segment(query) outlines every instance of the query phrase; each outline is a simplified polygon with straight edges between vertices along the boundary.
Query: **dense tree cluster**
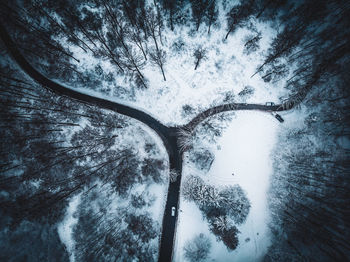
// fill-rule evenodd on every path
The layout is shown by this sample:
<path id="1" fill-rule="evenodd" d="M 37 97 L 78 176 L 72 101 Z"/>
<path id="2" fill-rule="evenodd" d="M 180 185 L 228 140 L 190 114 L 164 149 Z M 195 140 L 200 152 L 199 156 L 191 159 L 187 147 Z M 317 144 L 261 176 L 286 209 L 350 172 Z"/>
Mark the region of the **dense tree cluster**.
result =
<path id="1" fill-rule="evenodd" d="M 214 160 L 214 155 L 211 151 L 207 149 L 202 148 L 200 149 L 194 150 L 190 150 L 189 153 L 189 160 L 194 163 L 194 164 L 198 169 L 202 171 L 207 172 L 209 171 Z"/>
<path id="2" fill-rule="evenodd" d="M 150 61 L 159 68 L 165 81 L 167 76 L 164 67 L 166 60 L 166 54 L 163 49 L 162 31 L 168 24 L 173 31 L 175 25 L 193 23 L 197 31 L 202 22 L 207 24 L 209 33 L 212 25 L 216 23 L 218 5 L 216 0 L 168 1 L 164 0 L 146 4 L 145 1 L 115 1 L 95 0 L 93 1 L 27 1 L 23 2 L 11 1 L 4 3 L 2 11 L 9 18 L 4 21 L 20 45 L 21 51 L 48 75 L 68 81 L 77 81 L 88 86 L 95 86 L 102 83 L 100 79 L 114 79 L 111 73 L 100 72 L 98 79 L 95 72 L 80 72 L 78 68 L 79 60 L 68 46 L 73 46 L 102 60 L 107 59 L 115 66 L 116 72 L 132 80 L 137 87 L 147 88 L 147 80 L 142 72 L 144 65 Z M 350 6 L 346 1 L 292 1 L 250 0 L 241 2 L 227 11 L 227 37 L 240 27 L 246 26 L 254 19 L 276 21 L 282 28 L 274 39 L 263 63 L 257 71 L 265 81 L 277 80 L 285 77 L 289 77 L 286 87 L 295 92 L 289 102 L 300 102 L 311 87 L 329 75 L 345 75 L 343 64 L 348 64 L 349 46 L 348 18 Z M 245 53 L 256 52 L 261 34 L 257 32 L 245 42 Z M 196 68 L 205 56 L 204 50 L 198 49 L 194 52 Z M 190 15 L 187 13 L 189 5 L 191 10 Z M 65 39 L 67 46 L 60 40 Z M 291 64 L 298 64 L 292 69 Z M 288 68 L 293 71 L 289 75 Z"/>
<path id="3" fill-rule="evenodd" d="M 190 21 L 191 17 L 183 11 L 188 1 L 156 1 L 147 5 L 144 0 L 126 1 L 122 0 L 116 1 L 97 0 L 85 1 L 37 1 L 32 0 L 24 2 L 16 1 L 8 1 L 3 4 L 2 12 L 8 19 L 2 21 L 12 33 L 15 41 L 20 42 L 21 51 L 34 65 L 48 76 L 64 80 L 71 83 L 80 83 L 93 89 L 100 85 L 102 80 L 108 81 L 113 84 L 113 74 L 97 69 L 93 71 L 83 70 L 79 68 L 80 59 L 76 57 L 78 53 L 71 51 L 73 47 L 96 58 L 109 61 L 115 68 L 115 73 L 125 77 L 139 88 L 147 88 L 149 83 L 142 72 L 145 64 L 149 61 L 159 68 L 166 82 L 166 77 L 164 66 L 166 62 L 166 54 L 163 48 L 162 32 L 165 25 L 169 23 L 172 31 L 177 24 L 185 24 Z M 204 1 L 191 1 L 192 15 L 197 27 L 204 21 L 208 26 L 208 32 L 217 19 L 217 11 L 216 0 Z"/>
<path id="4" fill-rule="evenodd" d="M 1 153 L 0 202 L 1 206 L 0 241 L 2 247 L 6 250 L 0 257 L 5 261 L 18 261 L 22 259 L 33 261 L 37 259 L 51 261 L 67 261 L 67 254 L 57 235 L 57 224 L 63 219 L 68 201 L 74 196 L 83 192 L 88 196 L 98 184 L 108 185 L 111 194 L 127 198 L 130 189 L 139 184 L 164 183 L 164 178 L 161 171 L 164 170 L 164 162 L 156 157 L 154 145 L 145 144 L 146 157 L 140 157 L 130 145 L 125 149 L 122 144 L 123 129 L 129 126 L 125 118 L 54 94 L 42 88 L 4 62 L 0 72 L 0 101 L 1 112 L 0 119 Z M 141 231 L 152 230 L 148 227 L 154 224 L 146 214 L 134 217 L 130 216 L 129 228 L 125 229 L 123 239 L 131 238 L 127 233 L 133 232 L 144 242 L 146 237 Z M 139 201 L 140 195 L 134 194 L 131 203 L 136 208 L 140 208 L 152 202 L 152 198 L 142 195 L 143 201 Z M 136 220 L 146 223 L 142 229 L 135 227 Z M 151 234 L 153 240 L 159 233 L 158 228 L 154 228 Z M 13 258 L 13 250 L 19 247 L 21 244 L 21 251 Z M 17 239 L 29 242 L 34 241 L 31 247 Z"/>
<path id="5" fill-rule="evenodd" d="M 67 255 L 58 239 L 55 226 L 62 218 L 67 202 L 73 195 L 82 194 L 82 203 L 78 210 L 79 222 L 75 229 L 78 259 L 82 261 L 103 261 L 115 259 L 115 254 L 137 260 L 153 261 L 156 252 L 150 243 L 156 239 L 156 226 L 143 209 L 151 202 L 143 193 L 135 192 L 129 196 L 132 188 L 138 184 L 161 183 L 164 163 L 155 157 L 142 157 L 132 148 L 119 147 L 118 143 L 123 129 L 128 126 L 124 118 L 53 94 L 39 87 L 8 65 L 1 60 L 0 80 L 0 161 L 1 246 L 4 251 L 0 256 L 0 260 L 67 260 Z M 307 115 L 304 126 L 281 134 L 281 141 L 276 150 L 275 168 L 270 193 L 274 239 L 265 261 L 346 261 L 350 255 L 349 208 L 349 121 L 350 21 L 350 2 L 336 0 L 282 1 L 264 0 L 248 0 L 239 2 L 224 13 L 226 23 L 219 25 L 227 29 L 222 40 L 232 36 L 237 29 L 248 26 L 252 33 L 245 38 L 243 52 L 248 55 L 258 50 L 263 35 L 251 25 L 257 21 L 269 21 L 278 31 L 265 55 L 265 59 L 252 77 L 260 77 L 266 82 L 284 81 L 292 96 L 283 104 L 287 109 L 303 101 Z M 105 0 L 73 1 L 16 0 L 2 2 L 0 19 L 15 41 L 20 52 L 39 70 L 49 77 L 95 89 L 102 86 L 102 91 L 109 95 L 111 88 L 107 85 L 115 85 L 115 74 L 133 87 L 145 89 L 149 84 L 144 74 L 146 63 L 153 63 L 166 82 L 167 76 L 164 28 L 169 27 L 173 32 L 179 24 L 195 27 L 189 34 L 194 34 L 204 25 L 209 35 L 212 27 L 218 26 L 218 1 L 210 0 L 109 1 Z M 238 243 L 236 224 L 244 223 L 251 206 L 241 188 L 236 186 L 219 189 L 204 183 L 199 177 L 191 176 L 184 183 L 183 193 L 186 199 L 195 202 L 208 220 L 212 232 L 231 249 L 235 249 Z M 218 112 L 208 109 L 179 131 L 179 146 L 182 151 L 193 148 L 194 134 L 200 136 L 205 134 L 211 142 L 222 133 L 222 122 L 231 116 L 221 114 L 208 120 L 202 121 Z M 189 260 L 202 260 L 207 254 L 202 248 L 211 246 L 203 235 L 198 235 L 186 251 Z M 98 196 L 107 185 L 110 195 L 128 198 L 134 213 L 119 209 L 108 210 L 114 202 L 109 198 L 105 202 Z M 79 53 L 110 63 L 114 69 L 107 73 L 99 64 L 88 70 L 80 67 Z M 206 50 L 197 45 L 192 54 L 195 71 L 206 58 Z M 245 86 L 238 96 L 244 101 L 255 92 L 253 87 Z M 172 49 L 179 52 L 185 43 L 180 39 L 172 44 Z M 184 105 L 183 114 L 188 115 L 197 110 Z M 228 93 L 223 102 L 231 102 L 235 95 Z M 202 162 L 207 158 L 194 154 L 195 161 Z M 153 150 L 150 144 L 143 149 L 147 154 Z M 31 248 L 26 242 L 28 238 L 35 239 Z M 176 180 L 179 173 L 171 172 L 172 180 Z M 45 251 L 43 239 L 48 239 Z M 18 251 L 16 245 L 24 247 Z M 228 1 L 221 1 L 225 7 Z"/>
<path id="6" fill-rule="evenodd" d="M 349 257 L 350 249 L 348 242 L 350 226 L 348 222 L 349 212 L 347 202 L 349 198 L 349 149 L 346 140 L 349 135 L 349 92 L 348 88 L 350 63 L 349 23 L 350 5 L 348 1 L 267 1 L 258 1 L 251 15 L 264 20 L 277 20 L 283 28 L 274 39 L 264 62 L 257 70 L 265 81 L 276 81 L 287 76 L 286 88 L 290 89 L 293 95 L 289 99 L 290 103 L 303 101 L 308 115 L 303 126 L 281 134 L 280 143 L 275 152 L 275 172 L 272 182 L 270 201 L 273 214 L 272 228 L 275 235 L 275 240 L 266 257 L 266 261 L 344 261 Z M 291 65 L 296 65 L 288 76 Z"/>
<path id="7" fill-rule="evenodd" d="M 120 200 L 112 193 L 109 193 L 114 190 L 107 185 L 100 184 L 89 192 L 89 194 L 83 194 L 81 202 L 78 208 L 78 222 L 75 226 L 73 235 L 76 242 L 75 251 L 75 257 L 77 261 L 123 261 L 127 260 L 144 261 L 156 261 L 157 249 L 153 241 L 157 241 L 159 233 L 159 224 L 150 218 L 150 214 L 142 210 L 143 205 L 131 208 L 127 206 L 121 206 Z M 148 198 L 143 198 L 146 204 Z"/>
<path id="8" fill-rule="evenodd" d="M 270 203 L 273 214 L 272 228 L 275 235 L 275 241 L 267 255 L 266 261 L 274 261 L 290 259 L 294 261 L 345 261 L 350 254 L 350 247 L 347 240 L 350 235 L 350 226 L 348 218 L 350 213 L 348 202 L 349 198 L 350 175 L 349 154 L 349 145 L 345 138 L 349 136 L 349 90 L 344 90 L 346 83 L 340 82 L 331 89 L 325 84 L 310 92 L 305 102 L 307 109 L 307 116 L 302 125 L 280 133 L 280 143 L 275 150 L 276 154 L 274 172 L 270 194 Z"/>
<path id="9" fill-rule="evenodd" d="M 187 201 L 194 201 L 198 206 L 209 223 L 210 229 L 220 242 L 221 241 L 226 245 L 229 250 L 235 250 L 238 244 L 238 239 L 237 235 L 239 232 L 234 224 L 241 224 L 245 221 L 250 209 L 250 203 L 243 190 L 238 185 L 230 186 L 220 189 L 205 183 L 199 176 L 188 176 L 184 182 L 182 190 L 182 194 Z"/>
<path id="10" fill-rule="evenodd" d="M 1 226 L 0 239 L 0 247 L 2 251 L 0 255 L 0 260 L 3 261 L 13 262 L 22 261 L 39 261 L 64 262 L 69 261 L 69 255 L 66 250 L 64 245 L 60 240 L 56 228 L 46 223 L 39 223 L 27 221 L 23 221 L 19 226 L 11 230 L 4 230 Z M 9 218 L 1 216 L 2 220 L 6 220 Z M 1 221 L 1 225 L 7 222 Z"/>
<path id="11" fill-rule="evenodd" d="M 265 81 L 276 81 L 282 78 L 288 77 L 286 88 L 291 90 L 293 94 L 289 99 L 289 103 L 298 103 L 302 101 L 312 87 L 326 80 L 330 77 L 345 77 L 348 70 L 350 49 L 349 38 L 349 22 L 347 18 L 350 14 L 350 6 L 348 1 L 301 1 L 297 2 L 285 0 L 281 1 L 261 0 L 257 1 L 243 1 L 232 8 L 227 17 L 228 30 L 226 38 L 239 27 L 245 26 L 250 19 L 258 19 L 277 22 L 282 29 L 273 40 L 263 63 L 257 70 L 255 74 L 259 73 Z M 255 49 L 260 37 L 259 33 L 246 41 L 245 47 L 247 52 Z"/>
<path id="12" fill-rule="evenodd" d="M 78 107 L 65 98 L 52 97 L 50 93 L 36 86 L 10 68 L 2 67 L 1 72 L 1 124 L 1 170 L 2 174 L 1 181 L 1 188 L 10 194 L 3 201 L 4 210 L 10 212 L 14 223 L 20 222 L 22 218 L 30 216 L 34 221 L 48 214 L 46 209 L 53 203 L 61 202 L 76 190 L 77 184 L 70 183 L 68 187 L 61 189 L 52 194 L 47 190 L 58 188 L 60 183 L 69 175 L 71 162 L 75 160 L 70 158 L 69 154 L 74 149 L 63 146 L 66 139 L 63 129 L 72 129 L 79 126 L 77 119 L 81 117 L 89 117 L 89 112 L 82 113 Z M 49 213 L 53 222 L 60 217 L 63 208 L 58 208 Z"/>

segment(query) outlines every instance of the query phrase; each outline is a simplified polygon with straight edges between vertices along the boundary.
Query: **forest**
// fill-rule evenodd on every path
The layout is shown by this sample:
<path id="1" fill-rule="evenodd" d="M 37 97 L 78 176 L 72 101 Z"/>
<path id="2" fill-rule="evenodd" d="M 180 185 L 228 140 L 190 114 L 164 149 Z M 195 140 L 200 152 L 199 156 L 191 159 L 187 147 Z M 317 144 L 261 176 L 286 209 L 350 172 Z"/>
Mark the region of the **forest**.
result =
<path id="1" fill-rule="evenodd" d="M 182 242 L 176 242 L 169 252 L 173 261 L 226 261 L 211 255 L 216 245 L 222 245 L 230 255 L 246 244 L 239 240 L 240 228 L 245 225 L 253 204 L 244 188 L 237 183 L 222 186 L 208 182 L 208 173 L 217 159 L 212 147 L 219 148 L 218 142 L 235 115 L 235 110 L 253 109 L 257 104 L 274 101 L 273 105 L 260 111 L 281 111 L 286 120 L 278 130 L 276 144 L 270 154 L 272 166 L 266 198 L 268 204 L 270 237 L 267 251 L 255 261 L 348 261 L 350 257 L 350 110 L 350 19 L 350 2 L 338 0 L 280 1 L 264 0 L 84 0 L 67 1 L 63 0 L 6 0 L 1 3 L 0 80 L 0 233 L 1 261 L 162 261 L 164 230 L 171 187 L 178 183 L 178 189 L 173 238 L 179 238 L 175 228 L 184 220 L 179 219 L 182 202 L 194 206 L 208 230 L 191 236 Z M 38 73 L 66 88 L 91 96 L 132 107 L 155 119 L 156 124 L 148 125 L 131 116 L 55 92 L 26 73 L 8 46 L 5 33 L 12 39 L 15 48 Z M 180 158 L 177 169 L 173 165 L 173 151 L 168 150 L 175 135 Z M 159 132 L 152 125 L 163 126 Z M 170 132 L 165 139 L 162 132 Z"/>

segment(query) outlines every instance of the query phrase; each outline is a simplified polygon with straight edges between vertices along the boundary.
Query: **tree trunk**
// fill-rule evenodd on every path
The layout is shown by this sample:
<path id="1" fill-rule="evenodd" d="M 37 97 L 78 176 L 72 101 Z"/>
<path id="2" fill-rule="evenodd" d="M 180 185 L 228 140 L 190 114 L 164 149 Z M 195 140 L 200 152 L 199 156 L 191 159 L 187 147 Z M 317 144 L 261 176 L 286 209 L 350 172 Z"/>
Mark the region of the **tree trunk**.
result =
<path id="1" fill-rule="evenodd" d="M 166 81 L 166 78 L 164 73 L 163 68 L 164 67 L 160 66 L 162 73 L 164 81 Z"/>
<path id="2" fill-rule="evenodd" d="M 225 37 L 225 39 L 226 41 L 229 35 L 232 31 L 233 30 L 234 24 L 232 23 L 230 27 L 228 32 L 227 33 Z"/>
<path id="3" fill-rule="evenodd" d="M 272 2 L 272 0 L 270 0 L 265 4 L 267 5 L 264 5 L 260 12 L 257 14 L 256 18 L 259 18 L 261 15 L 265 10 Z"/>
<path id="4" fill-rule="evenodd" d="M 209 23 L 208 30 L 208 34 L 210 34 L 211 24 L 211 20 Z"/>
<path id="5" fill-rule="evenodd" d="M 173 11 L 174 10 L 170 9 L 170 21 L 171 31 L 174 31 L 173 18 Z"/>
<path id="6" fill-rule="evenodd" d="M 195 70 L 196 70 L 199 64 L 200 60 L 198 57 L 195 67 L 194 71 Z"/>
<path id="7" fill-rule="evenodd" d="M 196 31 L 198 32 L 200 24 L 200 20 L 202 19 L 198 18 L 196 25 Z"/>

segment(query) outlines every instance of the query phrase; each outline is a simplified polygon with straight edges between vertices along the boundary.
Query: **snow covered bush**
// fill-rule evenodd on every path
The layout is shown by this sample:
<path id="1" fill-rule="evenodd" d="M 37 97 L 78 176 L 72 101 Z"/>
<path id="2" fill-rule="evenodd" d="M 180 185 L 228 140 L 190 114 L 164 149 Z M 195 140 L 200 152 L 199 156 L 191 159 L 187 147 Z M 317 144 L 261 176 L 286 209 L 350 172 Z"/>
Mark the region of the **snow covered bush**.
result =
<path id="1" fill-rule="evenodd" d="M 185 244 L 184 249 L 185 253 L 183 254 L 187 261 L 193 262 L 200 261 L 204 261 L 208 256 L 210 252 L 211 246 L 212 245 L 209 238 L 202 233 L 190 240 Z"/>
<path id="2" fill-rule="evenodd" d="M 147 204 L 146 199 L 145 201 L 145 196 L 142 194 L 132 194 L 131 197 L 131 205 L 135 208 L 141 208 Z"/>
<path id="3" fill-rule="evenodd" d="M 230 222 L 227 218 L 227 216 L 219 216 L 212 219 L 211 224 L 219 231 L 223 231 L 227 230 L 231 227 L 231 223 Z"/>
<path id="4" fill-rule="evenodd" d="M 182 111 L 181 113 L 184 118 L 188 116 L 193 114 L 194 112 L 194 108 L 191 106 L 187 104 L 182 106 Z"/>
<path id="5" fill-rule="evenodd" d="M 148 178 L 150 183 L 154 182 L 158 183 L 162 183 L 164 180 L 163 174 L 162 174 L 165 168 L 165 166 L 162 160 L 150 158 L 145 158 L 142 164 L 141 171 L 142 169 L 142 174 L 146 180 Z"/>
<path id="6" fill-rule="evenodd" d="M 260 41 L 262 37 L 261 32 L 256 33 L 258 34 L 252 35 L 248 35 L 245 40 L 246 41 L 244 45 L 244 53 L 249 55 L 250 53 L 255 52 L 259 49 L 259 41 Z"/>
<path id="7" fill-rule="evenodd" d="M 207 53 L 206 49 L 202 48 L 203 47 L 199 47 L 194 50 L 193 56 L 195 59 L 195 66 L 194 70 L 196 70 L 202 60 L 206 60 L 207 58 L 206 53 Z"/>
<path id="8" fill-rule="evenodd" d="M 194 163 L 194 164 L 198 169 L 202 171 L 207 172 L 209 171 L 212 164 L 214 160 L 214 155 L 210 150 L 201 148 L 202 149 L 198 149 L 189 151 L 189 160 Z"/>
<path id="9" fill-rule="evenodd" d="M 187 201 L 194 201 L 202 212 L 204 218 L 206 218 L 210 226 L 210 230 L 217 237 L 218 241 L 222 241 L 226 245 L 228 249 L 233 250 L 238 246 L 238 239 L 237 235 L 239 232 L 234 223 L 238 225 L 243 223 L 245 221 L 250 209 L 250 203 L 240 186 L 236 185 L 224 188 L 216 188 L 205 183 L 200 177 L 191 175 L 187 177 L 183 183 L 182 194 Z"/>
<path id="10" fill-rule="evenodd" d="M 185 199 L 189 201 L 202 201 L 203 197 L 205 193 L 204 193 L 206 189 L 204 182 L 200 177 L 191 175 L 192 176 L 187 177 L 185 181 L 183 183 L 182 189 L 182 193 Z"/>
<path id="11" fill-rule="evenodd" d="M 254 94 L 255 89 L 251 86 L 245 86 L 243 90 L 238 93 L 238 94 L 242 100 L 243 98 L 244 100 L 244 101 L 248 98 Z"/>
<path id="12" fill-rule="evenodd" d="M 250 209 L 250 203 L 245 193 L 239 185 L 235 185 L 233 186 L 229 186 L 220 191 L 220 206 L 224 208 L 227 212 L 229 216 L 233 219 L 235 223 L 240 224 L 241 224 L 245 221 Z"/>
<path id="13" fill-rule="evenodd" d="M 181 151 L 183 152 L 191 148 L 192 148 L 193 140 L 193 133 L 191 130 L 184 128 L 179 128 L 178 131 L 178 140 L 177 138 L 178 145 Z"/>
<path id="14" fill-rule="evenodd" d="M 219 228 L 217 224 L 211 224 L 211 228 L 210 228 L 213 233 L 217 238 L 217 239 L 221 241 L 226 245 L 227 249 L 231 250 L 235 250 L 237 248 L 238 244 L 238 236 L 237 236 L 239 232 L 237 228 L 234 226 L 228 227 L 230 228 L 221 227 Z"/>
<path id="15" fill-rule="evenodd" d="M 159 224 L 152 219 L 152 215 L 144 210 L 144 204 L 138 205 L 131 207 L 115 194 L 109 186 L 100 184 L 91 190 L 88 194 L 84 194 L 78 207 L 76 216 L 78 220 L 73 229 L 73 237 L 75 241 L 75 246 L 74 251 L 75 257 L 75 261 L 108 261 L 115 260 L 117 254 L 118 260 L 122 260 L 154 261 L 157 254 L 157 249 L 156 245 L 159 232 Z"/>

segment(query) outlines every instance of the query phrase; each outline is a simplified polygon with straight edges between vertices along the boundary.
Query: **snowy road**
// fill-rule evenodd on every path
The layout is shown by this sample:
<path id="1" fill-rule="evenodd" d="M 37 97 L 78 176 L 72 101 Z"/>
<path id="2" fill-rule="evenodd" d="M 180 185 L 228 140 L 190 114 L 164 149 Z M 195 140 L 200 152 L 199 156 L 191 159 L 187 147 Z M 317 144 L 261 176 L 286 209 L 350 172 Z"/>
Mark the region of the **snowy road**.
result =
<path id="1" fill-rule="evenodd" d="M 110 110 L 138 120 L 150 127 L 160 136 L 167 150 L 169 157 L 170 168 L 179 173 L 177 180 L 169 185 L 169 187 L 163 221 L 162 233 L 160 245 L 159 261 L 163 262 L 172 260 L 173 247 L 177 217 L 177 213 L 173 218 L 170 211 L 172 206 L 177 207 L 179 202 L 179 195 L 181 183 L 182 162 L 183 154 L 179 149 L 178 144 L 178 128 L 174 127 L 168 127 L 162 124 L 157 120 L 148 114 L 140 110 L 118 103 L 101 98 L 92 96 L 75 90 L 71 88 L 61 85 L 47 78 L 31 66 L 29 62 L 23 57 L 7 32 L 4 27 L 0 23 L 0 35 L 7 49 L 14 59 L 22 69 L 25 72 L 33 79 L 50 90 L 59 95 L 67 97 L 102 108 Z M 269 106 L 258 104 L 243 104 L 232 103 L 221 105 L 207 110 L 201 113 L 183 127 L 192 129 L 203 120 L 211 116 L 222 112 L 234 110 L 248 110 L 271 111 L 282 111 L 286 109 L 281 105 Z"/>

